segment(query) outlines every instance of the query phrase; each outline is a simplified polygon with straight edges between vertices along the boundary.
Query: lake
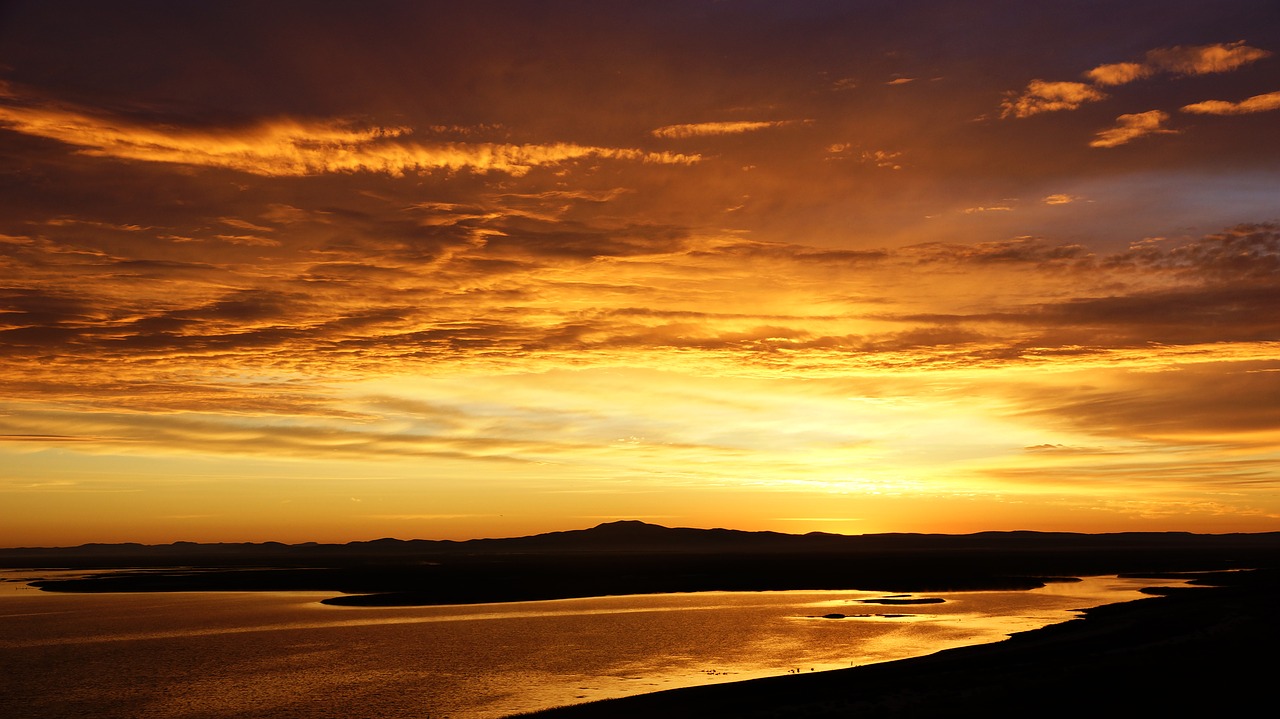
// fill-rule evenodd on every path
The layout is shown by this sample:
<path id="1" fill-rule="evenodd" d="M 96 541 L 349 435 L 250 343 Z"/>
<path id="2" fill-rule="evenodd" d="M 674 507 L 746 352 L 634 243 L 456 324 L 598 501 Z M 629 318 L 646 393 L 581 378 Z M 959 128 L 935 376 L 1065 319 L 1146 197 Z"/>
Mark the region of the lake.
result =
<path id="1" fill-rule="evenodd" d="M 626 596 L 481 605 L 398 608 L 331 607 L 317 603 L 332 592 L 212 592 L 121 594 L 59 594 L 37 591 L 20 581 L 55 573 L 7 571 L 0 583 L 0 699 L 4 717 L 16 718 L 348 718 L 352 717 L 489 719 L 540 708 L 677 687 L 840 668 L 926 654 L 950 647 L 996 641 L 1010 634 L 1073 618 L 1071 610 L 1139 598 L 1138 589 L 1171 582 L 1094 576 L 1037 590 L 929 593 L 905 598 L 941 598 L 942 603 L 889 605 L 862 602 L 889 597 L 883 592 L 839 591 L 725 592 Z"/>

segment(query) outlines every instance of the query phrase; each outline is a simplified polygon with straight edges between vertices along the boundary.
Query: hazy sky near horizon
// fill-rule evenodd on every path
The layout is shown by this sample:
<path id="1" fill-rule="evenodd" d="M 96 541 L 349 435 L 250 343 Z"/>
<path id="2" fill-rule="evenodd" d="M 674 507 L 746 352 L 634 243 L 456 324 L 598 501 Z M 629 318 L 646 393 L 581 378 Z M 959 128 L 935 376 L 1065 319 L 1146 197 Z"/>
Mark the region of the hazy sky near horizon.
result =
<path id="1" fill-rule="evenodd" d="M 50 2 L 0 3 L 0 546 L 117 541 L 285 541 L 508 536 L 635 518 L 671 525 L 850 533 L 1006 529 L 1251 531 L 1280 530 L 1280 6 L 1272 0 L 1092 2 L 585 2 Z"/>

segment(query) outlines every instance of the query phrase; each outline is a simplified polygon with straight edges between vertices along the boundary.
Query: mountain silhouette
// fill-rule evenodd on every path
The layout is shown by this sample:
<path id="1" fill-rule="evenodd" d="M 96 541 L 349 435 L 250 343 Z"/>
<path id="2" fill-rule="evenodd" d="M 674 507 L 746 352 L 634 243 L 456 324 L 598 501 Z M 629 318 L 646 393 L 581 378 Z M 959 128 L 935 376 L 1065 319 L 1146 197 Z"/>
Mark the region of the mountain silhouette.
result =
<path id="1" fill-rule="evenodd" d="M 244 562 L 370 558 L 383 559 L 443 555 L 496 555 L 516 553 L 782 553 L 985 552 L 1069 552 L 1117 550 L 1248 550 L 1280 548 L 1280 533 L 1197 534 L 1184 532 L 1135 532 L 1092 534 L 1061 532 L 994 531 L 955 535 L 907 533 L 844 535 L 819 532 L 800 534 L 715 528 L 668 527 L 636 520 L 618 520 L 586 528 L 515 537 L 462 540 L 435 540 L 383 538 L 342 544 L 261 542 L 257 543 L 199 543 L 183 541 L 157 545 L 133 543 L 94 543 L 71 547 L 27 547 L 0 549 L 0 561 L 11 566 L 26 566 L 30 561 L 57 559 L 139 560 L 161 562 L 222 560 L 235 563 Z"/>

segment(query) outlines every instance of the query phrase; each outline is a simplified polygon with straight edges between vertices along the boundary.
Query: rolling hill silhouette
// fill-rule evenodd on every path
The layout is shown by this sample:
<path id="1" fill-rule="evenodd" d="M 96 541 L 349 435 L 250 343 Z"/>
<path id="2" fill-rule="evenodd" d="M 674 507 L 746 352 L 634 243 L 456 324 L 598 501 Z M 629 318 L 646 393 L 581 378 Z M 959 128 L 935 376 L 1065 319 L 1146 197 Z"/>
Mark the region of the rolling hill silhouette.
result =
<path id="1" fill-rule="evenodd" d="M 672 528 L 636 521 L 616 521 L 589 528 L 510 538 L 449 541 L 383 539 L 345 544 L 203 544 L 180 542 L 166 545 L 98 544 L 67 548 L 25 548 L 0 550 L 0 564 L 19 567 L 52 566 L 119 570 L 81 578 L 39 582 L 48 591 L 81 592 L 118 591 L 317 590 L 345 594 L 325 602 L 348 605 L 419 605 L 532 600 L 607 595 L 721 590 L 856 589 L 896 591 L 926 591 L 1033 588 L 1068 576 L 1212 570 L 1271 565 L 1280 554 L 1280 533 L 1205 535 L 1185 533 L 1095 533 L 987 532 L 964 535 L 916 534 L 841 535 L 818 533 L 800 535 L 720 529 Z"/>

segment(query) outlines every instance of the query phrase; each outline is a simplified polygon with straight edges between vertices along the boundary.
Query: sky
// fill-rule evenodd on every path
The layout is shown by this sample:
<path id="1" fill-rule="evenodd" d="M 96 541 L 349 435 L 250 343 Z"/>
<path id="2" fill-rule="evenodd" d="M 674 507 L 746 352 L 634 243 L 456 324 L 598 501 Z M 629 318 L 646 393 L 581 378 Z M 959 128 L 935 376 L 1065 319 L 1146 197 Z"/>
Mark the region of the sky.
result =
<path id="1" fill-rule="evenodd" d="M 88 542 L 305 541 L 516 536 L 633 518 L 673 526 L 851 533 L 1015 531 L 1280 531 L 1280 6 L 1272 0 L 1085 2 L 559 2 L 37 2 L 0 3 L 0 546 L 67 546 Z"/>

